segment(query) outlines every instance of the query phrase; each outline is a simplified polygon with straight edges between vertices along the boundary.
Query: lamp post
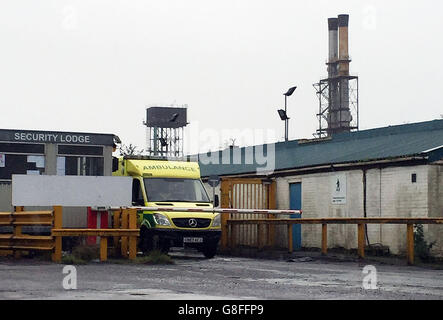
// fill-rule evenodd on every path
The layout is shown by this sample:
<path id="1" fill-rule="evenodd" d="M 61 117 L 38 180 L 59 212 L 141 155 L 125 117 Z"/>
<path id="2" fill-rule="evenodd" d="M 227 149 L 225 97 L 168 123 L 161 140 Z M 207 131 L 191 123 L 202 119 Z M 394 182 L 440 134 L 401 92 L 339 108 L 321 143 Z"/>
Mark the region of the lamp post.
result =
<path id="1" fill-rule="evenodd" d="M 285 121 L 285 141 L 288 141 L 288 130 L 289 118 L 287 115 L 287 97 L 292 95 L 295 90 L 298 87 L 296 86 L 289 88 L 287 92 L 285 94 L 284 92 L 285 100 L 285 109 L 283 110 L 278 110 L 279 115 L 281 119 Z"/>

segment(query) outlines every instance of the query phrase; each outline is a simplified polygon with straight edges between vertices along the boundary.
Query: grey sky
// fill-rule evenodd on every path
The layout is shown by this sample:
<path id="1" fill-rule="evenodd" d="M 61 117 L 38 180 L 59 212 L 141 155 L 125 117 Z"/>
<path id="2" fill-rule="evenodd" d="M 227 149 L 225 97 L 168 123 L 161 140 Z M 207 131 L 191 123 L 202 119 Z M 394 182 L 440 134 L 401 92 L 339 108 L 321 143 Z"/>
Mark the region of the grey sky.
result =
<path id="1" fill-rule="evenodd" d="M 176 1 L 63 1 L 16 1 L 0 0 L 0 103 L 1 107 L 0 128 L 34 129 L 115 133 L 125 142 L 145 147 L 145 130 L 142 124 L 146 105 L 178 103 L 189 105 L 188 118 L 192 126 L 197 123 L 200 128 L 226 129 L 257 128 L 275 130 L 279 141 L 284 137 L 283 123 L 275 110 L 284 105 L 283 93 L 292 85 L 299 86 L 294 95 L 289 98 L 290 138 L 310 138 L 317 127 L 317 99 L 312 84 L 326 75 L 327 41 L 327 18 L 343 13 L 350 14 L 349 37 L 351 61 L 351 73 L 360 76 L 360 129 L 436 119 L 443 113 L 442 99 L 438 96 L 443 79 L 442 4 L 438 1 L 298 1 L 289 0 L 257 1 L 226 0 L 220 1 L 196 0 Z M 188 141 L 192 151 L 198 150 L 198 144 Z"/>

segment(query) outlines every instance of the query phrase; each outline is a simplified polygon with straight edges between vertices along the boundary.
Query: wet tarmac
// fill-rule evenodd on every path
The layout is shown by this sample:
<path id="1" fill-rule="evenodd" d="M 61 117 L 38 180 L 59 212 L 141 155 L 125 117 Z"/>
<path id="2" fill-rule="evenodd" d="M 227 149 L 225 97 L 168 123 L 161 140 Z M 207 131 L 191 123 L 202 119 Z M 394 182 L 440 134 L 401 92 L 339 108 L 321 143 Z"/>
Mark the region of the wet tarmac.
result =
<path id="1" fill-rule="evenodd" d="M 335 261 L 306 257 L 298 257 L 287 260 L 254 259 L 237 257 L 220 256 L 207 260 L 200 253 L 179 251 L 170 253 L 176 263 L 172 265 L 151 265 L 120 263 L 105 263 L 93 262 L 89 264 L 76 266 L 76 289 L 64 290 L 63 283 L 66 276 L 63 272 L 65 265 L 29 259 L 13 260 L 0 258 L 0 299 L 172 299 L 336 299 L 354 300 L 359 299 L 434 299 L 443 300 L 443 270 L 437 270 L 412 266 L 389 265 L 372 263 L 375 268 L 371 272 L 363 273 L 367 262 Z M 372 277 L 368 283 L 368 274 Z"/>

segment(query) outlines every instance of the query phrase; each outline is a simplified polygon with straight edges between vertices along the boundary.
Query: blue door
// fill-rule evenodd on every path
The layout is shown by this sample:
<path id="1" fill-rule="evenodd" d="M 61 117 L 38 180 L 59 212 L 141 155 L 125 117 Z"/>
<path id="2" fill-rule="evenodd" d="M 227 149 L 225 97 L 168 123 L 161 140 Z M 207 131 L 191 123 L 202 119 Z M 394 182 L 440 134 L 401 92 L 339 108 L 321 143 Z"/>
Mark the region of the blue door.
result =
<path id="1" fill-rule="evenodd" d="M 302 206 L 302 202 L 301 195 L 302 197 L 301 188 L 301 183 L 291 183 L 290 186 L 290 209 L 293 210 L 301 210 Z M 294 250 L 300 249 L 301 247 L 301 225 L 296 223 L 293 227 L 292 231 L 293 245 Z M 289 216 L 292 218 L 301 218 L 301 214 L 293 214 Z"/>

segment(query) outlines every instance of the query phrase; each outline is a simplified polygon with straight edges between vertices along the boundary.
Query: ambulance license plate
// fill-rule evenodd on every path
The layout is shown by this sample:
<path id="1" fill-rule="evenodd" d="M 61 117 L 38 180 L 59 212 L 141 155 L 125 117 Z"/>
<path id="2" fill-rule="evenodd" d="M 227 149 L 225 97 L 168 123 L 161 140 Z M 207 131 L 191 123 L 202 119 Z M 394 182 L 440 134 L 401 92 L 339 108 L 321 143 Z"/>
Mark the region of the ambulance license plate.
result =
<path id="1" fill-rule="evenodd" d="M 201 237 L 184 237 L 183 240 L 184 243 L 203 243 L 203 238 Z"/>

